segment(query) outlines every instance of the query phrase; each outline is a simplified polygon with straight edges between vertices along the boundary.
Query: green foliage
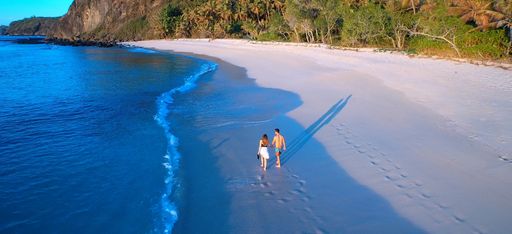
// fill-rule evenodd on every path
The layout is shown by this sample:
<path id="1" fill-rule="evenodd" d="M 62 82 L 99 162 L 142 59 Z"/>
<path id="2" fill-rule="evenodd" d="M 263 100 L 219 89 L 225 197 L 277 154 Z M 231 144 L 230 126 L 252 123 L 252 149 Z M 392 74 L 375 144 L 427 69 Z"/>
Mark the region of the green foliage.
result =
<path id="1" fill-rule="evenodd" d="M 447 54 L 451 56 L 455 56 L 454 52 L 450 46 L 450 45 L 442 41 L 423 36 L 419 36 L 417 37 L 413 37 L 409 42 L 409 43 L 408 51 L 415 53 L 413 54 L 419 53 L 423 54 L 428 55 Z"/>
<path id="2" fill-rule="evenodd" d="M 168 4 L 167 6 L 163 8 L 160 17 L 160 21 L 162 29 L 163 32 L 165 36 L 174 35 L 181 19 L 182 14 L 183 14 L 181 9 L 171 4 Z"/>
<path id="3" fill-rule="evenodd" d="M 257 38 L 257 40 L 262 41 L 283 41 L 282 37 L 278 34 L 271 32 L 261 33 Z"/>
<path id="4" fill-rule="evenodd" d="M 146 18 L 145 17 L 141 17 L 130 21 L 121 27 L 121 29 L 117 31 L 116 36 L 117 37 L 121 39 L 134 39 L 136 40 L 143 39 L 146 32 L 147 32 L 148 28 L 148 22 Z"/>
<path id="5" fill-rule="evenodd" d="M 463 54 L 468 57 L 475 57 L 485 59 L 499 58 L 503 58 L 507 56 L 506 52 L 508 44 L 508 40 L 507 36 L 503 30 L 489 30 L 487 31 L 475 31 L 469 32 L 461 36 L 460 42 Z"/>
<path id="6" fill-rule="evenodd" d="M 270 17 L 268 29 L 266 33 L 268 34 L 272 34 L 274 39 L 270 39 L 272 40 L 279 41 L 285 41 L 289 40 L 289 36 L 290 28 L 281 14 L 275 14 Z"/>
<path id="7" fill-rule="evenodd" d="M 511 13 L 506 13 L 512 6 L 508 0 L 498 0 L 492 6 L 495 11 L 502 12 L 507 18 L 489 25 L 499 28 L 490 30 L 478 28 L 461 20 L 458 15 L 450 14 L 450 1 L 436 0 L 414 1 L 391 0 L 387 1 L 376 0 L 188 0 L 169 0 L 169 4 L 163 8 L 159 18 L 163 37 L 201 37 L 222 38 L 226 37 L 245 38 L 266 41 L 292 41 L 362 47 L 369 46 L 384 48 L 392 48 L 410 53 L 450 56 L 461 56 L 491 59 L 510 58 L 510 41 L 505 32 L 508 27 L 512 27 Z M 127 25 L 122 31 L 125 35 L 138 34 L 146 29 L 145 20 L 140 19 Z"/>
<path id="8" fill-rule="evenodd" d="M 238 37 L 242 36 L 244 32 L 242 28 L 242 23 L 239 21 L 234 21 L 236 22 L 231 22 L 228 26 L 227 30 L 226 30 L 228 34 L 233 35 Z"/>
<path id="9" fill-rule="evenodd" d="M 352 46 L 377 45 L 387 45 L 388 37 L 392 32 L 391 18 L 381 6 L 377 4 L 369 4 L 356 8 L 348 8 L 343 11 L 342 38 L 342 43 Z"/>

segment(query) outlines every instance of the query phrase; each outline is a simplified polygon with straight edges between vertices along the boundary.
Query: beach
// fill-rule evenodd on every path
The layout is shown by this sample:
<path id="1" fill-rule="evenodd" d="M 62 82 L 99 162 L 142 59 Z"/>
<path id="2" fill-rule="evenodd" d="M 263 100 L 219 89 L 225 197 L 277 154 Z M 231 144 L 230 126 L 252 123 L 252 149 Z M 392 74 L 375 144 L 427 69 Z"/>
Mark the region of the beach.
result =
<path id="1" fill-rule="evenodd" d="M 410 58 L 401 54 L 349 51 L 290 44 L 258 44 L 243 40 L 157 40 L 125 43 L 132 46 L 212 57 L 221 65 L 209 82 L 221 82 L 232 75 L 225 88 L 240 89 L 225 106 L 236 112 L 238 107 L 246 110 L 225 121 L 220 119 L 216 124 L 201 125 L 201 105 L 191 121 L 201 134 L 192 137 L 208 144 L 211 155 L 206 159 L 218 169 L 214 178 L 197 178 L 190 181 L 207 181 L 213 188 L 222 187 L 218 192 L 221 205 L 205 202 L 194 209 L 228 207 L 217 217 L 223 217 L 217 225 L 233 232 L 374 232 L 495 233 L 510 233 L 512 226 L 508 219 L 512 204 L 512 183 L 509 179 L 512 174 L 512 71 L 501 68 L 425 58 Z M 280 127 L 290 146 L 283 156 L 283 167 L 262 172 L 255 157 L 259 136 L 265 132 L 271 135 L 274 127 Z M 196 154 L 193 161 L 185 156 L 195 154 L 183 143 L 183 171 L 202 159 Z M 191 231 L 206 227 L 194 227 L 177 219 L 176 231 Z M 253 84 L 232 87 L 234 80 Z M 199 81 L 197 91 L 208 89 Z"/>

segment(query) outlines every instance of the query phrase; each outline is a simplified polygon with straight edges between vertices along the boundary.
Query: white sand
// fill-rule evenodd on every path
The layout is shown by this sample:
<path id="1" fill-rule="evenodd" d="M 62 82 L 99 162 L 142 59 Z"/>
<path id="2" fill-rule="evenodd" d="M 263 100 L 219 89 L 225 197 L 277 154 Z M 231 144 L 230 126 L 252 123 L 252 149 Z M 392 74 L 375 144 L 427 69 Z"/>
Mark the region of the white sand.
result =
<path id="1" fill-rule="evenodd" d="M 323 48 L 288 45 L 256 44 L 241 40 L 179 40 L 175 41 L 160 40 L 128 43 L 135 46 L 200 54 L 216 57 L 232 64 L 246 68 L 249 76 L 260 86 L 286 90 L 299 94 L 304 105 L 286 114 L 307 128 L 340 99 L 352 95 L 348 104 L 329 124 L 316 133 L 315 138 L 324 145 L 331 157 L 357 181 L 373 190 L 389 201 L 398 212 L 428 232 L 445 233 L 512 233 L 512 225 L 510 221 L 512 209 L 512 72 L 508 70 L 440 60 L 413 58 L 397 54 L 332 50 Z"/>

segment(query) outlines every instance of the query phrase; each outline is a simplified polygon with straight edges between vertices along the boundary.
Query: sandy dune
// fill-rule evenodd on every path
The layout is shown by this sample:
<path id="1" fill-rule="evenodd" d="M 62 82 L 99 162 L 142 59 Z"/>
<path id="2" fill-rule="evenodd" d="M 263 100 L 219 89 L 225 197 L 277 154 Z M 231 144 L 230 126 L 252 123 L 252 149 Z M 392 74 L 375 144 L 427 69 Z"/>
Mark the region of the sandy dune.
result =
<path id="1" fill-rule="evenodd" d="M 179 40 L 175 41 L 159 40 L 127 43 L 134 46 L 200 54 L 216 57 L 232 64 L 246 68 L 249 76 L 260 86 L 287 90 L 300 95 L 304 105 L 286 114 L 308 129 L 314 138 L 323 144 L 330 156 L 356 180 L 381 195 L 402 215 L 428 232 L 445 233 L 512 233 L 512 224 L 509 220 L 512 209 L 512 136 L 512 71 L 499 68 L 479 66 L 449 61 L 414 58 L 396 54 L 331 50 L 323 48 L 286 45 L 256 44 L 241 40 Z M 315 128 L 315 122 L 325 114 L 329 118 L 325 126 Z M 345 100 L 343 109 L 336 108 L 341 99 Z M 296 140 L 306 144 L 307 136 Z"/>

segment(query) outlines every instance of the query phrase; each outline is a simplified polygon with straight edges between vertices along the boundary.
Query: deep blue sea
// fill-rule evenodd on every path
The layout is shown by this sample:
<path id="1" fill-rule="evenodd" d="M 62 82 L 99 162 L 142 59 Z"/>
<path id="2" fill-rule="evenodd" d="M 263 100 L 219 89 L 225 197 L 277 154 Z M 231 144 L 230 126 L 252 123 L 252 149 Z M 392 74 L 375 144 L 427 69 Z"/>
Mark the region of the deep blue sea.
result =
<path id="1" fill-rule="evenodd" d="M 24 44 L 14 43 L 14 37 L 0 37 L 0 233 L 158 233 L 171 231 L 177 217 L 173 192 L 175 185 L 174 174 L 179 164 L 178 139 L 171 133 L 172 118 L 169 114 L 174 95 L 189 91 L 203 74 L 216 68 L 214 63 L 186 56 L 171 54 L 136 48 L 107 48 L 62 46 L 47 44 Z"/>

